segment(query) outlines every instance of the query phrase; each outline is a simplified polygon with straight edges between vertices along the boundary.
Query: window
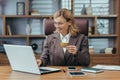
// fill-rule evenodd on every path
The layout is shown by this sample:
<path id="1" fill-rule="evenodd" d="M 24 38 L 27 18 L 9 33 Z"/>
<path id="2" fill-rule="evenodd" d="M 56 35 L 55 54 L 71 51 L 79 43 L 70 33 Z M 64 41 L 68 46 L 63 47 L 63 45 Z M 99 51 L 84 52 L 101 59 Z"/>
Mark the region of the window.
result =
<path id="1" fill-rule="evenodd" d="M 91 6 L 93 10 L 93 15 L 105 15 L 109 14 L 109 8 L 110 4 L 109 6 L 109 0 L 91 0 Z M 86 8 L 87 8 L 90 3 L 90 0 L 74 0 L 74 4 L 75 10 L 74 11 L 75 15 L 81 15 L 81 11 L 84 4 Z"/>

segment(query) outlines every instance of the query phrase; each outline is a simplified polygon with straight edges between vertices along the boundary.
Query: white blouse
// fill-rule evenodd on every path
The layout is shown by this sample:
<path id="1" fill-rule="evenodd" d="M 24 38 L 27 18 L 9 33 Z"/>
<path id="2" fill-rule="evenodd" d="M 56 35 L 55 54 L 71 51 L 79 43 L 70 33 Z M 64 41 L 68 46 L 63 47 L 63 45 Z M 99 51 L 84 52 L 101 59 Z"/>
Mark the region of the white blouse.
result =
<path id="1" fill-rule="evenodd" d="M 70 33 L 68 33 L 68 34 L 64 36 L 60 33 L 60 36 L 61 42 L 69 43 L 70 37 Z M 64 46 L 63 48 L 64 54 L 66 52 L 66 48 Z"/>

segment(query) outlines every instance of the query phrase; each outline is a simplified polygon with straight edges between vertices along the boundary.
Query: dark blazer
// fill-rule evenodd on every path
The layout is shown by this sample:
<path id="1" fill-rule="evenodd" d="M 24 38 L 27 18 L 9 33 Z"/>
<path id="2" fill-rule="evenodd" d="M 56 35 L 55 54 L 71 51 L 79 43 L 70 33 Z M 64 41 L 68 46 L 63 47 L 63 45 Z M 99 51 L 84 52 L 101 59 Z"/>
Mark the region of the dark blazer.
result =
<path id="1" fill-rule="evenodd" d="M 72 55 L 74 54 L 70 53 L 66 50 L 65 54 L 63 50 L 63 49 L 60 45 L 60 35 L 58 33 L 54 33 L 54 34 L 49 35 L 45 41 L 44 43 L 44 47 L 43 52 L 41 56 L 42 63 L 41 66 L 45 66 L 49 65 L 54 66 L 88 66 L 90 63 L 90 57 L 88 45 L 88 41 L 87 37 L 86 37 L 82 34 L 80 34 L 74 37 L 70 37 L 69 43 L 70 45 L 74 45 L 77 46 L 78 51 L 77 55 Z"/>

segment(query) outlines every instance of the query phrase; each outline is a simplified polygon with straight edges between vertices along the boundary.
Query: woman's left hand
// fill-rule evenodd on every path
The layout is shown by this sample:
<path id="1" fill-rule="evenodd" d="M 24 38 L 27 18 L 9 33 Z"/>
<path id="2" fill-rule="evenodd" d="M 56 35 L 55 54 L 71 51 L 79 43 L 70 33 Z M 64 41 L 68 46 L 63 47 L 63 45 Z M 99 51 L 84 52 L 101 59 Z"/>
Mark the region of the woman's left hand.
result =
<path id="1" fill-rule="evenodd" d="M 70 45 L 65 48 L 69 51 L 68 52 L 73 54 L 74 55 L 75 55 L 77 54 L 77 50 L 76 46 L 72 45 Z"/>

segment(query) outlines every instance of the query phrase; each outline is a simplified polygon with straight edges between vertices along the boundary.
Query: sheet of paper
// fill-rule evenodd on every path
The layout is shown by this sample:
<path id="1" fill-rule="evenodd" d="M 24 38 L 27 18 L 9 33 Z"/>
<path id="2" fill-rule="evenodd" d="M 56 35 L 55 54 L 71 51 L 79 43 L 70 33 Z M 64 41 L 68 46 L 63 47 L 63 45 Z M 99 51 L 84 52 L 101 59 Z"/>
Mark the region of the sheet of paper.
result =
<path id="1" fill-rule="evenodd" d="M 92 67 L 95 68 L 107 70 L 120 70 L 120 66 L 112 65 L 97 65 Z"/>

